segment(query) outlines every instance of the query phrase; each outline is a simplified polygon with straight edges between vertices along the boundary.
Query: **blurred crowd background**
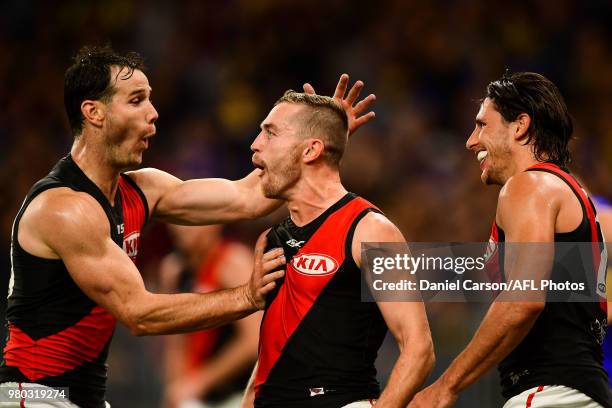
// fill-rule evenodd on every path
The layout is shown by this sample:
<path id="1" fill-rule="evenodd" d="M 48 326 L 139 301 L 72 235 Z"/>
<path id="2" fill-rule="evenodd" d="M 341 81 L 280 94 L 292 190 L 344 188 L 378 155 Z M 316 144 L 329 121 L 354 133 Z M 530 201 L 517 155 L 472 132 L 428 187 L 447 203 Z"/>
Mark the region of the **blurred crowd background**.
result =
<path id="1" fill-rule="evenodd" d="M 132 0 L 39 2 L 12 0 L 3 2 L 0 24 L 0 268 L 5 293 L 9 274 L 10 228 L 27 190 L 69 151 L 72 141 L 63 107 L 63 74 L 80 45 L 111 43 L 117 49 L 139 51 L 146 60 L 155 106 L 160 114 L 156 133 L 143 165 L 157 167 L 183 178 L 208 177 L 240 178 L 252 170 L 249 147 L 272 104 L 287 89 L 301 89 L 303 82 L 311 82 L 319 93 L 330 94 L 343 71 L 366 83 L 364 93 L 376 93 L 376 118 L 352 138 L 341 168 L 346 187 L 376 203 L 411 241 L 486 241 L 496 205 L 497 188 L 481 185 L 477 160 L 464 146 L 487 83 L 501 76 L 505 69 L 538 71 L 553 80 L 562 90 L 575 121 L 574 161 L 571 168 L 592 192 L 612 199 L 612 25 L 612 5 L 609 1 L 537 0 L 525 4 L 478 1 L 310 1 L 250 0 L 161 2 Z M 113 344 L 110 362 L 109 401 L 116 406 L 155 407 L 163 391 L 159 356 L 165 346 L 157 339 L 132 339 L 120 328 Z M 437 374 L 468 341 L 484 311 L 477 305 L 430 305 L 429 313 L 438 355 Z M 152 291 L 160 288 L 159 263 L 173 248 L 171 237 L 164 225 L 152 223 L 144 236 L 139 268 Z M 496 376 L 493 372 L 463 395 L 457 406 L 494 406 L 499 399 Z M 224 234 L 250 245 L 259 232 L 285 215 L 282 211 L 262 220 L 230 226 Z M 383 383 L 394 351 L 390 341 L 381 352 L 380 372 Z"/>

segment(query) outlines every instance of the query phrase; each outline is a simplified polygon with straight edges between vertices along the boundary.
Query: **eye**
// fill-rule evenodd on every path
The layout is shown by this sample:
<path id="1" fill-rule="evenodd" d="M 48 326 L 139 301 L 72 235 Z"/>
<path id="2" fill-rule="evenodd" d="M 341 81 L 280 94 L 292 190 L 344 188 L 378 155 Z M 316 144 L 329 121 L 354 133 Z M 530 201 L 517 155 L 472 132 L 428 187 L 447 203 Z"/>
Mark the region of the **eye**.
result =
<path id="1" fill-rule="evenodd" d="M 137 97 L 130 100 L 130 103 L 137 105 L 138 104 L 143 100 L 139 97 Z"/>

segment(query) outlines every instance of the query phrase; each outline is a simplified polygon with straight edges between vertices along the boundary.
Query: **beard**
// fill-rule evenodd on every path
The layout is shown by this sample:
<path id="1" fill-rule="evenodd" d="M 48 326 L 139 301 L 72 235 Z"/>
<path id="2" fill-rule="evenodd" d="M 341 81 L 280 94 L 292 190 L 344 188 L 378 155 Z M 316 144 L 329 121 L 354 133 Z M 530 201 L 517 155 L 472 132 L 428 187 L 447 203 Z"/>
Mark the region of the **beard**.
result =
<path id="1" fill-rule="evenodd" d="M 504 143 L 494 150 L 493 155 L 490 151 L 491 159 L 492 159 L 488 169 L 484 183 L 488 185 L 504 185 L 509 176 L 512 158 L 511 149 L 509 143 Z"/>
<path id="2" fill-rule="evenodd" d="M 264 196 L 271 199 L 286 199 L 285 192 L 291 187 L 295 185 L 301 176 L 300 161 L 300 149 L 296 148 L 289 153 L 288 157 L 274 169 L 266 168 L 266 174 L 264 180 L 262 180 L 262 188 Z"/>
<path id="3" fill-rule="evenodd" d="M 109 112 L 107 119 L 107 125 L 105 142 L 108 162 L 114 167 L 123 171 L 133 170 L 139 167 L 142 161 L 142 152 L 130 149 L 129 150 L 125 144 L 129 136 L 129 130 L 116 124 L 112 115 Z"/>

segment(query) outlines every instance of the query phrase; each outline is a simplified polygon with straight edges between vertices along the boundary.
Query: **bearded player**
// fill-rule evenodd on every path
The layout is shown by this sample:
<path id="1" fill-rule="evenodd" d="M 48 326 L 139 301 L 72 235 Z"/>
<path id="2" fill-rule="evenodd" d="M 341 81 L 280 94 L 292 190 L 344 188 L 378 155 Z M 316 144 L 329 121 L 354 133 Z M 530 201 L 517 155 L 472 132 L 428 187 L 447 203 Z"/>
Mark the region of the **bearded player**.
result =
<path id="1" fill-rule="evenodd" d="M 578 303 L 548 301 L 544 296 L 538 301 L 497 301 L 493 302 L 474 338 L 437 381 L 416 396 L 410 407 L 440 408 L 452 406 L 460 392 L 478 379 L 494 365 L 499 364 L 502 392 L 507 401 L 505 408 L 531 407 L 580 408 L 612 407 L 612 396 L 603 364 L 602 344 L 606 325 L 605 268 L 607 256 L 595 209 L 591 200 L 567 169 L 570 158 L 568 146 L 573 130 L 572 122 L 563 98 L 555 85 L 538 73 L 522 72 L 504 75 L 501 79 L 490 83 L 476 118 L 476 126 L 465 146 L 476 154 L 482 171 L 481 178 L 484 183 L 502 185 L 490 241 L 500 244 L 527 243 L 513 256 L 500 263 L 498 277 L 507 281 L 517 278 L 549 277 L 556 282 L 566 271 L 590 273 L 596 280 L 597 301 Z M 582 259 L 578 256 L 563 258 L 559 250 L 549 251 L 555 243 L 562 243 L 578 252 L 580 243 L 587 243 L 590 252 Z"/>
<path id="2" fill-rule="evenodd" d="M 150 140 L 155 134 L 158 114 L 151 101 L 152 89 L 145 74 L 142 60 L 136 53 L 120 54 L 107 47 L 84 47 L 65 74 L 64 103 L 75 140 L 69 154 L 60 160 L 47 176 L 33 186 L 18 213 L 13 226 L 11 256 L 12 266 L 7 309 L 8 339 L 0 369 L 0 399 L 11 406 L 29 405 L 29 401 L 7 398 L 16 390 L 52 387 L 68 388 L 69 401 L 61 406 L 105 408 L 106 358 L 116 321 L 122 322 L 136 335 L 180 333 L 214 327 L 243 317 L 263 307 L 266 295 L 283 272 L 267 273 L 283 263 L 281 250 L 263 255 L 264 239 L 259 240 L 256 250 L 255 267 L 249 283 L 235 288 L 204 294 L 155 294 L 147 291 L 134 263 L 138 250 L 140 232 L 149 218 L 180 224 L 224 223 L 267 214 L 282 203 L 263 197 L 257 170 L 241 180 L 203 179 L 184 181 L 155 168 L 124 172 L 139 167 Z M 373 112 L 357 118 L 354 114 L 374 99 L 372 95 L 352 107 L 354 101 L 338 101 L 349 110 L 353 125 L 358 126 L 372 117 Z M 339 84 L 343 95 L 349 77 L 343 76 Z M 56 401 L 39 401 L 36 406 L 55 406 Z"/>
<path id="3" fill-rule="evenodd" d="M 375 206 L 345 189 L 340 180 L 339 167 L 347 140 L 347 118 L 345 113 L 331 98 L 288 91 L 276 104 L 261 125 L 261 131 L 252 145 L 254 165 L 261 170 L 261 184 L 265 197 L 286 200 L 291 216 L 271 229 L 267 237 L 271 246 L 281 246 L 288 261 L 285 280 L 269 298 L 260 330 L 259 358 L 242 407 L 280 407 L 370 407 L 378 397 L 377 407 L 404 407 L 420 387 L 432 369 L 434 357 L 430 332 L 423 303 L 371 303 L 361 302 L 361 242 L 405 242 L 401 232 Z M 401 352 L 385 389 L 381 395 L 373 364 L 388 327 L 397 341 Z"/>

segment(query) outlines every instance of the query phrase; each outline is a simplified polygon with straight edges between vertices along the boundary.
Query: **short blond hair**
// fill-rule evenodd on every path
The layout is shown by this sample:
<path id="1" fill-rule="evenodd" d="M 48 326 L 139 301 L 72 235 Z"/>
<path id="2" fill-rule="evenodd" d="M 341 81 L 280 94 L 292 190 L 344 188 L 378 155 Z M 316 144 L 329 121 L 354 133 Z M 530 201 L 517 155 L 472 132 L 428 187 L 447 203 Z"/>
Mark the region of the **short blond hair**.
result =
<path id="1" fill-rule="evenodd" d="M 281 98 L 276 101 L 275 106 L 281 103 L 290 103 L 304 105 L 308 108 L 306 113 L 302 119 L 302 125 L 304 134 L 308 136 L 315 134 L 320 135 L 324 144 L 323 156 L 327 163 L 334 166 L 338 166 L 344 153 L 348 137 L 348 118 L 346 113 L 342 107 L 331 97 L 313 94 L 300 93 L 292 90 L 287 90 Z"/>

